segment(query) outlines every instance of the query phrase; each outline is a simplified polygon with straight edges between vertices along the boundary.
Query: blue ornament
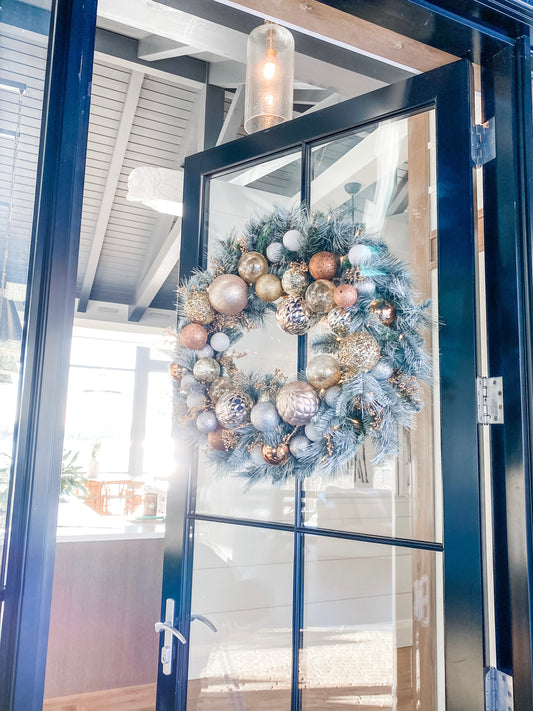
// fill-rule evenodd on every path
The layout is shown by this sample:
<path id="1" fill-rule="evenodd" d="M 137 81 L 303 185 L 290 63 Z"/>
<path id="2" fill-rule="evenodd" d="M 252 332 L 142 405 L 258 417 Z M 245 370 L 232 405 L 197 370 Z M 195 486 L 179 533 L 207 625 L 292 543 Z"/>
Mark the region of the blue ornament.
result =
<path id="1" fill-rule="evenodd" d="M 310 423 L 305 425 L 305 434 L 308 439 L 312 441 L 318 441 L 322 438 L 322 434 L 314 424 Z"/>
<path id="2" fill-rule="evenodd" d="M 206 397 L 203 389 L 195 388 L 189 392 L 186 401 L 189 409 L 200 409 L 205 405 L 206 401 Z"/>
<path id="3" fill-rule="evenodd" d="M 274 404 L 269 401 L 262 401 L 253 406 L 250 417 L 253 426 L 258 430 L 262 432 L 270 431 L 274 429 L 279 425 L 280 417 Z"/>
<path id="4" fill-rule="evenodd" d="M 212 411 L 206 411 L 199 414 L 196 420 L 196 425 L 198 430 L 203 434 L 207 434 L 216 430 L 218 426 L 218 422 L 214 412 Z"/>
<path id="5" fill-rule="evenodd" d="M 324 398 L 328 406 L 329 406 L 334 408 L 341 393 L 341 387 L 337 385 L 327 388 Z"/>
<path id="6" fill-rule="evenodd" d="M 308 453 L 308 449 L 311 444 L 311 442 L 306 436 L 302 435 L 297 435 L 290 440 L 289 446 L 290 452 L 297 458 L 301 457 Z"/>
<path id="7" fill-rule="evenodd" d="M 393 372 L 393 366 L 388 360 L 384 359 L 380 359 L 376 365 L 368 372 L 378 380 L 386 380 L 392 376 Z"/>

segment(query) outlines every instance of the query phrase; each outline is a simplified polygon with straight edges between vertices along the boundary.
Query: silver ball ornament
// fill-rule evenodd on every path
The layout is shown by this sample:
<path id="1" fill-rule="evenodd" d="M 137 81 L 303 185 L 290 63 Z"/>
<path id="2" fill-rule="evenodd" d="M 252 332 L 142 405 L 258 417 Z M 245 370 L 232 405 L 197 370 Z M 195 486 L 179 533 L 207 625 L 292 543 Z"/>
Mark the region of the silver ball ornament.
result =
<path id="1" fill-rule="evenodd" d="M 206 402 L 206 396 L 203 389 L 195 388 L 191 390 L 186 399 L 186 402 L 189 409 L 192 410 L 200 409 L 205 406 Z"/>
<path id="2" fill-rule="evenodd" d="M 199 382 L 208 383 L 212 382 L 220 376 L 220 365 L 214 358 L 201 358 L 194 364 L 193 371 L 194 376 Z"/>
<path id="3" fill-rule="evenodd" d="M 318 429 L 313 423 L 309 422 L 309 423 L 305 425 L 305 434 L 308 439 L 314 442 L 322 439 L 322 434 Z"/>
<path id="4" fill-rule="evenodd" d="M 393 367 L 391 363 L 385 359 L 380 359 L 376 365 L 369 371 L 371 375 L 375 377 L 378 380 L 386 380 L 392 376 L 393 372 Z"/>
<path id="5" fill-rule="evenodd" d="M 214 354 L 214 351 L 212 347 L 208 344 L 206 344 L 202 349 L 195 351 L 196 354 L 198 358 L 212 358 Z"/>
<path id="6" fill-rule="evenodd" d="M 266 256 L 268 260 L 272 263 L 278 263 L 282 260 L 284 251 L 282 242 L 273 242 L 267 246 L 266 251 Z"/>
<path id="7" fill-rule="evenodd" d="M 362 281 L 354 283 L 359 295 L 371 296 L 375 293 L 376 289 L 376 284 L 371 278 L 365 277 Z"/>
<path id="8" fill-rule="evenodd" d="M 358 266 L 365 263 L 369 261 L 372 255 L 371 249 L 367 246 L 363 244 L 356 244 L 351 247 L 348 253 L 348 258 L 352 266 Z"/>
<path id="9" fill-rule="evenodd" d="M 180 384 L 180 388 L 184 393 L 189 393 L 192 388 L 196 385 L 198 385 L 198 382 L 192 373 L 187 373 L 182 379 Z"/>
<path id="10" fill-rule="evenodd" d="M 218 426 L 218 422 L 215 413 L 211 410 L 200 413 L 196 419 L 196 426 L 199 431 L 204 434 L 207 434 L 216 430 Z"/>
<path id="11" fill-rule="evenodd" d="M 286 232 L 283 237 L 283 244 L 287 250 L 295 252 L 301 249 L 304 245 L 305 239 L 301 232 L 293 229 Z"/>
<path id="12" fill-rule="evenodd" d="M 329 407 L 335 407 L 341 393 L 341 387 L 337 385 L 327 388 L 324 399 Z"/>
<path id="13" fill-rule="evenodd" d="M 306 436 L 302 435 L 297 435 L 290 440 L 289 446 L 290 452 L 297 458 L 301 457 L 308 453 L 308 450 L 311 444 L 311 442 Z"/>
<path id="14" fill-rule="evenodd" d="M 274 404 L 268 401 L 262 401 L 253 406 L 250 415 L 250 419 L 253 426 L 258 430 L 262 432 L 270 431 L 276 428 L 280 422 L 280 417 Z"/>
<path id="15" fill-rule="evenodd" d="M 215 411 L 217 419 L 222 426 L 231 429 L 235 429 L 243 425 L 247 425 L 250 420 L 250 412 L 254 403 L 249 396 L 245 392 L 237 390 L 230 390 L 221 394 L 215 406 Z"/>
<path id="16" fill-rule="evenodd" d="M 218 332 L 213 334 L 210 340 L 210 344 L 213 349 L 218 352 L 222 352 L 228 349 L 230 345 L 230 340 L 226 333 L 222 332 Z"/>
<path id="17" fill-rule="evenodd" d="M 284 421 L 292 425 L 302 425 L 307 424 L 318 411 L 320 403 L 319 399 L 315 390 L 309 383 L 302 381 L 297 381 L 288 383 L 282 387 L 278 393 L 276 400 L 276 407 L 280 415 Z"/>

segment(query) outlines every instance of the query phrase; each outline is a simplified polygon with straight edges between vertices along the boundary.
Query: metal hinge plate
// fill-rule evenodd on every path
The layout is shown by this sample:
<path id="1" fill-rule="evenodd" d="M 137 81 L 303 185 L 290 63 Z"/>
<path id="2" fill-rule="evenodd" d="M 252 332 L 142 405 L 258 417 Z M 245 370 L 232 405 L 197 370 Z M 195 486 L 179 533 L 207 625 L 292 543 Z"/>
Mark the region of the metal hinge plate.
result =
<path id="1" fill-rule="evenodd" d="M 503 398 L 503 381 L 502 377 L 476 377 L 477 395 L 477 404 L 478 424 L 486 425 L 495 424 L 502 424 L 504 421 Z"/>
<path id="2" fill-rule="evenodd" d="M 494 117 L 482 124 L 476 124 L 472 127 L 471 140 L 471 150 L 473 163 L 477 167 L 481 166 L 485 164 L 496 157 L 495 130 Z"/>
<path id="3" fill-rule="evenodd" d="M 512 676 L 508 675 L 501 671 L 495 668 L 489 668 L 485 677 L 485 711 L 513 711 L 514 709 Z"/>

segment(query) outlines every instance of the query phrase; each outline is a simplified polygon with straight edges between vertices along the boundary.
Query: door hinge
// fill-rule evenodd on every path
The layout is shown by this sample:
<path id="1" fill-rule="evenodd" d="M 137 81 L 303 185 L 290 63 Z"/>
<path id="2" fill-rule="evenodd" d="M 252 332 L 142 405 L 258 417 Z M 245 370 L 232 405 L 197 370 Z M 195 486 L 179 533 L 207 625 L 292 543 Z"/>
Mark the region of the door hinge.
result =
<path id="1" fill-rule="evenodd" d="M 483 425 L 500 424 L 504 423 L 503 395 L 503 381 L 502 377 L 476 377 L 477 399 L 477 423 Z"/>
<path id="2" fill-rule="evenodd" d="M 511 676 L 495 668 L 490 667 L 486 673 L 485 678 L 485 711 L 513 711 L 514 707 L 513 694 L 513 680 Z"/>
<path id="3" fill-rule="evenodd" d="M 476 124 L 472 127 L 471 138 L 471 150 L 473 163 L 477 167 L 481 166 L 485 164 L 496 157 L 495 130 L 494 116 L 482 124 Z"/>

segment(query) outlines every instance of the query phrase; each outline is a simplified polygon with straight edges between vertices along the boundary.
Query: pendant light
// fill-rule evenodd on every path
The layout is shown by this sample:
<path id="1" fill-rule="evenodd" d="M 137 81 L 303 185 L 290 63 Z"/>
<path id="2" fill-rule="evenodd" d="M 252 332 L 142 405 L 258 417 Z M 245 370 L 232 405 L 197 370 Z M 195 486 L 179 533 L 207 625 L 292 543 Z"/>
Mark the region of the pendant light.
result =
<path id="1" fill-rule="evenodd" d="M 246 86 L 244 120 L 244 129 L 249 134 L 271 127 L 279 123 L 292 119 L 294 71 L 294 40 L 292 35 L 286 28 L 267 21 L 253 30 L 248 37 L 247 52 Z"/>
<path id="2" fill-rule="evenodd" d="M 182 195 L 182 189 L 183 177 L 182 172 L 165 168 L 150 166 L 139 166 L 131 171 L 128 178 L 128 192 L 126 196 L 126 200 L 139 202 L 161 213 L 177 216 L 181 216 L 183 212 Z"/>

